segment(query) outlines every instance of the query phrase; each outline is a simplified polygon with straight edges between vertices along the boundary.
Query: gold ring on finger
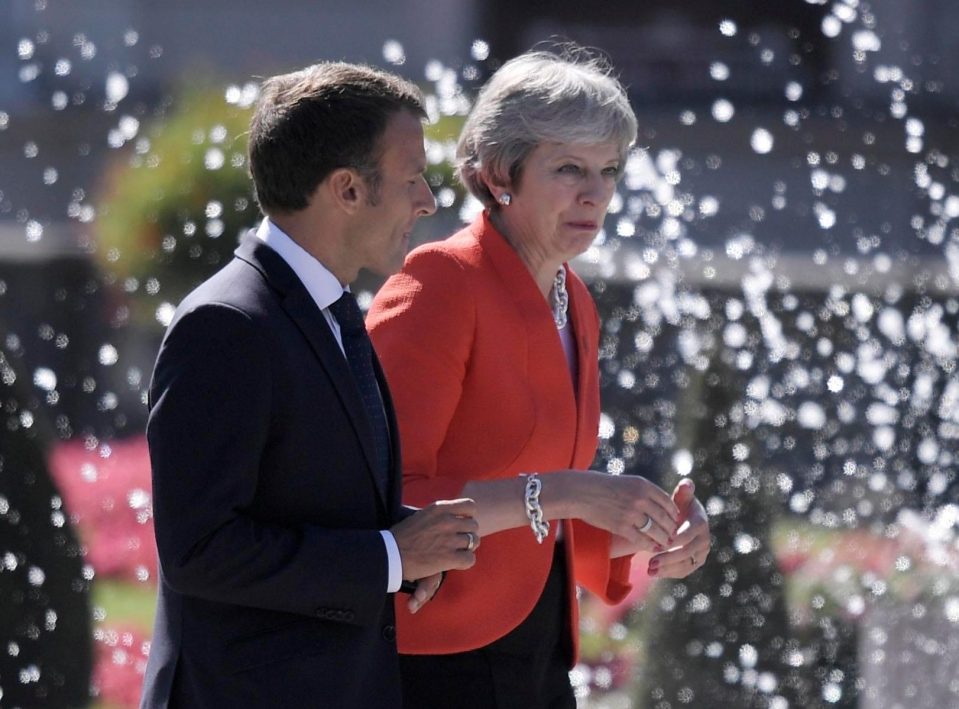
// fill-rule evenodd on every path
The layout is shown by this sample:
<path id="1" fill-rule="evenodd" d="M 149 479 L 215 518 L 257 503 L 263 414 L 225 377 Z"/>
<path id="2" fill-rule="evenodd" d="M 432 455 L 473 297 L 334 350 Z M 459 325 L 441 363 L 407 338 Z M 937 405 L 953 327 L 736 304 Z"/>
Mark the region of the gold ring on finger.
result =
<path id="1" fill-rule="evenodd" d="M 468 542 L 465 550 L 468 552 L 472 552 L 476 547 L 476 538 L 473 533 L 469 532 L 465 532 L 468 539 Z"/>

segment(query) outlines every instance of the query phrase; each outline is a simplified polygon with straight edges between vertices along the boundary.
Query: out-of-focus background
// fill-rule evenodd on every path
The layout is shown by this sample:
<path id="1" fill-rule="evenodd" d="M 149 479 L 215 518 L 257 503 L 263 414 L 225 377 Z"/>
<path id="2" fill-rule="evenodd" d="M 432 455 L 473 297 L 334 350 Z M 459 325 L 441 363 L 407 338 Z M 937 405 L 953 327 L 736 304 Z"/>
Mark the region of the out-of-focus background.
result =
<path id="1" fill-rule="evenodd" d="M 693 478 L 712 518 L 714 545 L 708 566 L 684 581 L 650 583 L 640 568 L 629 601 L 610 609 L 583 595 L 583 654 L 572 676 L 582 707 L 959 707 L 959 570 L 957 313 L 959 309 L 959 122 L 959 6 L 947 0 L 701 0 L 622 3 L 385 0 L 304 2 L 2 0 L 0 14 L 0 707 L 135 707 L 149 646 L 156 580 L 144 401 L 158 342 L 179 298 L 228 259 L 241 233 L 259 220 L 246 179 L 244 134 L 259 78 L 329 58 L 362 61 L 389 68 L 420 84 L 429 99 L 429 176 L 441 210 L 417 226 L 417 242 L 444 237 L 479 209 L 452 177 L 448 159 L 477 89 L 501 62 L 543 41 L 569 39 L 605 50 L 627 87 L 641 124 L 639 141 L 597 243 L 574 266 L 588 279 L 603 318 L 601 450 L 593 467 L 619 474 L 642 474 L 671 488 L 682 475 Z M 359 289 L 366 304 L 380 282 L 364 276 Z"/>

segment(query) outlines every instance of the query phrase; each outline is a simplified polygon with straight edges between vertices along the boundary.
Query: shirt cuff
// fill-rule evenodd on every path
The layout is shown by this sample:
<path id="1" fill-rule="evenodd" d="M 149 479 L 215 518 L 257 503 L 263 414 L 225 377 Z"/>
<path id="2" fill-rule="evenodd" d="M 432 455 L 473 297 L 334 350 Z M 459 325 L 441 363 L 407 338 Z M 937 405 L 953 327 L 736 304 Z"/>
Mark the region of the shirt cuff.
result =
<path id="1" fill-rule="evenodd" d="M 402 584 L 402 563 L 400 553 L 394 537 L 390 531 L 386 530 L 380 530 L 386 548 L 388 560 L 388 584 L 387 593 L 395 593 L 399 591 Z"/>

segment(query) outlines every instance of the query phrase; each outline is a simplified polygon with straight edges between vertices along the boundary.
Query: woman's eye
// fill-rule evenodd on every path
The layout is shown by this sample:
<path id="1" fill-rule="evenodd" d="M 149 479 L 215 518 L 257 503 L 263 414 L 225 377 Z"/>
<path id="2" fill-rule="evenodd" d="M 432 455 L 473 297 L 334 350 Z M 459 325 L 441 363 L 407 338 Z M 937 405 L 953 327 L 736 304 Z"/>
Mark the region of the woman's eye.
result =
<path id="1" fill-rule="evenodd" d="M 559 170 L 561 173 L 570 174 L 579 174 L 583 171 L 581 169 L 578 165 L 572 164 L 566 164 L 561 166 Z"/>
<path id="2" fill-rule="evenodd" d="M 606 176 L 616 178 L 620 175 L 620 171 L 618 166 L 612 166 L 604 169 L 602 173 Z"/>

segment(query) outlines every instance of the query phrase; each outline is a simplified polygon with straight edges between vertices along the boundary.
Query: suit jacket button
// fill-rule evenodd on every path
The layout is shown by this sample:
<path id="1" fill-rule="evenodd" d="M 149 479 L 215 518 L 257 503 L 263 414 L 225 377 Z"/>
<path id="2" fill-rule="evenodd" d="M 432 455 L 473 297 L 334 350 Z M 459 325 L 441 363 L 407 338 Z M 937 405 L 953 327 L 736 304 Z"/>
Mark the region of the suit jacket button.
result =
<path id="1" fill-rule="evenodd" d="M 382 627 L 382 635 L 385 640 L 389 642 L 395 641 L 396 637 L 396 630 L 394 625 L 389 624 Z"/>

